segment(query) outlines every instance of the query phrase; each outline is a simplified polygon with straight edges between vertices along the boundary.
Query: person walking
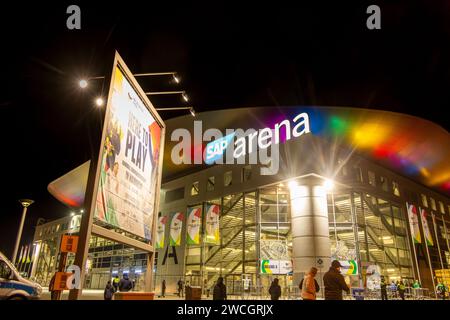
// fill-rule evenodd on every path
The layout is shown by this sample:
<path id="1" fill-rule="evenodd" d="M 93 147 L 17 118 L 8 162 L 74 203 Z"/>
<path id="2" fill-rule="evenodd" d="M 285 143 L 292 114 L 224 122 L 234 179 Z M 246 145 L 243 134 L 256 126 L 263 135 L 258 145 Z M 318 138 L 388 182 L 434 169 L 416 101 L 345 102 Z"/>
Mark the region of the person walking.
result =
<path id="1" fill-rule="evenodd" d="M 388 300 L 387 293 L 387 285 L 384 276 L 381 276 L 380 284 L 381 294 L 381 300 Z"/>
<path id="2" fill-rule="evenodd" d="M 421 285 L 418 280 L 415 280 L 412 286 L 414 294 L 414 296 L 416 299 L 420 299 L 421 298 L 420 291 Z"/>
<path id="3" fill-rule="evenodd" d="M 213 300 L 225 300 L 227 299 L 226 286 L 223 282 L 223 277 L 219 277 L 213 290 Z"/>
<path id="4" fill-rule="evenodd" d="M 401 299 L 401 300 L 405 300 L 405 293 L 406 287 L 402 281 L 401 280 L 399 281 L 397 286 L 399 295 Z"/>
<path id="5" fill-rule="evenodd" d="M 119 289 L 119 285 L 120 279 L 118 275 L 116 275 L 113 279 L 113 283 L 112 283 L 115 291 L 116 293 Z"/>
<path id="6" fill-rule="evenodd" d="M 270 288 L 269 289 L 269 293 L 271 297 L 271 300 L 279 300 L 279 299 L 281 296 L 281 288 L 279 284 L 279 280 L 280 279 L 276 278 L 272 281 Z"/>
<path id="7" fill-rule="evenodd" d="M 161 285 L 161 297 L 165 297 L 166 288 L 166 284 L 165 279 L 163 279 Z"/>
<path id="8" fill-rule="evenodd" d="M 316 300 L 316 292 L 318 292 L 318 285 L 315 279 L 318 269 L 314 267 L 312 267 L 308 273 L 305 276 L 302 283 L 301 292 L 301 296 L 303 300 Z"/>
<path id="9" fill-rule="evenodd" d="M 344 278 L 340 272 L 341 265 L 338 260 L 334 260 L 331 265 L 329 270 L 324 275 L 323 279 L 325 290 L 325 300 L 343 300 L 342 291 L 349 293 L 350 289 L 345 282 Z"/>
<path id="10" fill-rule="evenodd" d="M 106 286 L 104 290 L 104 300 L 112 300 L 113 296 L 115 292 L 115 290 L 112 284 L 111 285 L 111 281 L 108 281 Z"/>
<path id="11" fill-rule="evenodd" d="M 56 279 L 56 272 L 52 277 L 50 281 L 48 289 L 50 293 L 51 297 L 51 300 L 56 300 L 56 297 L 57 293 L 54 289 L 55 277 Z"/>
<path id="12" fill-rule="evenodd" d="M 119 281 L 118 287 L 120 292 L 127 292 L 131 290 L 132 288 L 132 282 L 129 280 L 128 275 L 129 274 L 123 274 L 123 278 Z"/>
<path id="13" fill-rule="evenodd" d="M 180 279 L 177 284 L 178 286 L 178 295 L 179 297 L 183 297 L 183 283 L 182 279 Z"/>

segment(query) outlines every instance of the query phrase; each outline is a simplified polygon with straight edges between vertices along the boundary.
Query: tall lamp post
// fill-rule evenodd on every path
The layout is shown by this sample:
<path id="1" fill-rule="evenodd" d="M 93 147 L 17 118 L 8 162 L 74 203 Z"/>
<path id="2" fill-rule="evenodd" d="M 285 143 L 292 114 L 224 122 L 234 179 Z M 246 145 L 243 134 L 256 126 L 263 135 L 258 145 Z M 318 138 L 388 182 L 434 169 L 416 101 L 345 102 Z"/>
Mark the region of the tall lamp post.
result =
<path id="1" fill-rule="evenodd" d="M 17 235 L 12 261 L 13 265 L 15 265 L 17 255 L 21 237 L 23 229 L 25 219 L 28 206 L 30 206 L 34 201 L 30 199 L 21 199 L 18 201 L 22 204 L 23 208 L 23 211 L 21 220 L 19 228 Z"/>

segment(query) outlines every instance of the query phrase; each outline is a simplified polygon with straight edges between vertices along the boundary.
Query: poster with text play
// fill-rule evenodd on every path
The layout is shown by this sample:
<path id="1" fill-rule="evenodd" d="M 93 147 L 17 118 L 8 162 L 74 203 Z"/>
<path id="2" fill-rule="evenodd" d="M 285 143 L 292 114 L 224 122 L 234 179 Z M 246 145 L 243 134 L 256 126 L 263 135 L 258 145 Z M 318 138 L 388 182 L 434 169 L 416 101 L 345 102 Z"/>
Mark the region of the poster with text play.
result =
<path id="1" fill-rule="evenodd" d="M 162 128 L 147 107 L 119 66 L 116 66 L 111 84 L 112 88 L 109 106 L 105 120 L 105 130 L 100 167 L 100 171 L 94 217 L 100 221 L 148 240 L 152 240 L 152 224 L 155 211 L 158 177 Z"/>

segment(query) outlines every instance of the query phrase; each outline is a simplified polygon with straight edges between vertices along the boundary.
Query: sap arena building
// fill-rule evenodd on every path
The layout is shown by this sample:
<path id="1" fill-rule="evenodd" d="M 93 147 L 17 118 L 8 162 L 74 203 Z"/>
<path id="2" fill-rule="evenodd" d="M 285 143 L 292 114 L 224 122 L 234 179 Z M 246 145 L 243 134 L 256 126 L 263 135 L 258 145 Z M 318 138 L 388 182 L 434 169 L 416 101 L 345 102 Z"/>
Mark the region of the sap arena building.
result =
<path id="1" fill-rule="evenodd" d="M 160 205 L 154 242 L 156 246 L 154 289 L 158 293 L 165 279 L 168 295 L 177 291 L 177 283 L 180 279 L 192 286 L 201 286 L 205 294 L 221 275 L 224 279 L 229 294 L 265 296 L 273 278 L 278 277 L 285 294 L 294 294 L 303 275 L 313 266 L 319 269 L 318 284 L 334 259 L 341 261 L 343 273 L 352 285 L 376 289 L 381 274 L 391 281 L 416 279 L 432 293 L 441 276 L 450 269 L 450 135 L 445 129 L 429 121 L 405 114 L 364 109 L 336 107 L 265 107 L 211 111 L 167 120 Z M 103 280 L 137 267 L 134 257 L 140 257 L 141 253 L 135 251 L 126 259 L 109 259 L 110 263 L 93 263 L 88 280 L 101 271 Z M 48 188 L 61 201 L 70 205 L 74 187 L 69 192 Z M 42 248 L 44 240 L 36 233 L 35 240 Z M 97 246 L 90 251 L 94 262 L 94 252 L 101 251 Z M 105 281 L 98 281 L 98 286 L 103 289 Z M 123 247 L 118 255 L 122 256 L 127 249 Z M 42 271 L 37 267 L 35 271 L 36 277 Z M 107 243 L 110 249 L 114 250 L 114 244 Z"/>

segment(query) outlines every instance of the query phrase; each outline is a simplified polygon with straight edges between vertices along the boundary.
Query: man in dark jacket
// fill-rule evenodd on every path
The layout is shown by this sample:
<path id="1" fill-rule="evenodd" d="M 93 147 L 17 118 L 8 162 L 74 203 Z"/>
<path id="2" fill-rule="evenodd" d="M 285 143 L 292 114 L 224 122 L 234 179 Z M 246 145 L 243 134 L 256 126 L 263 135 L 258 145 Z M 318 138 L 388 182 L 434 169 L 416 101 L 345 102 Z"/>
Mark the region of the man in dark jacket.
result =
<path id="1" fill-rule="evenodd" d="M 213 291 L 213 300 L 225 300 L 227 299 L 226 288 L 225 284 L 223 282 L 223 277 L 219 277 Z"/>
<path id="2" fill-rule="evenodd" d="M 119 285 L 119 291 L 123 292 L 127 292 L 131 290 L 132 288 L 132 283 L 129 279 L 127 274 L 123 274 L 123 279 L 120 280 Z"/>
<path id="3" fill-rule="evenodd" d="M 269 289 L 269 293 L 271 297 L 271 300 L 279 300 L 279 299 L 281 295 L 281 288 L 279 284 L 279 279 L 277 278 L 275 278 L 272 283 Z"/>
<path id="4" fill-rule="evenodd" d="M 350 292 L 350 290 L 346 283 L 344 278 L 340 272 L 341 265 L 338 260 L 334 260 L 331 265 L 329 271 L 325 273 L 323 279 L 325 290 L 325 300 L 343 300 L 342 291 Z"/>

